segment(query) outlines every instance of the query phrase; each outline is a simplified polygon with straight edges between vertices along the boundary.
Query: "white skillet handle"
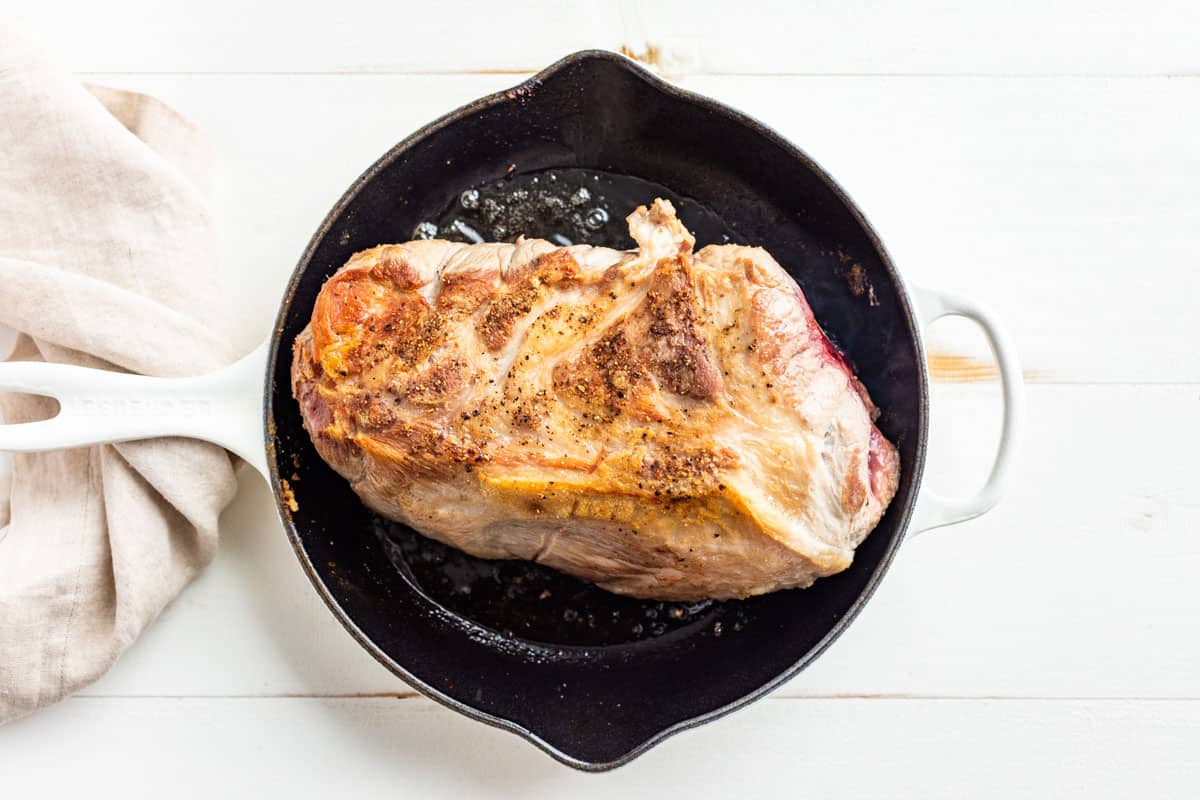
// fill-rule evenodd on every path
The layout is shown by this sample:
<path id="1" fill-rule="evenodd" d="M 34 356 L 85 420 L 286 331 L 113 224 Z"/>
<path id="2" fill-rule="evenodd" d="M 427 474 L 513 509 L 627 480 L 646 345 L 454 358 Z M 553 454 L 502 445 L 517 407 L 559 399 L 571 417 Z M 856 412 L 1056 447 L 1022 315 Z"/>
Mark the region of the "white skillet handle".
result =
<path id="1" fill-rule="evenodd" d="M 61 404 L 58 415 L 43 421 L 0 425 L 0 451 L 35 452 L 167 436 L 178 436 L 206 440 L 230 450 L 265 475 L 267 470 L 262 419 L 263 389 L 268 349 L 265 343 L 238 362 L 205 376 L 178 378 L 158 378 L 44 362 L 0 362 L 0 390 L 53 397 Z"/>
<path id="2" fill-rule="evenodd" d="M 914 519 L 910 529 L 913 534 L 975 518 L 994 507 L 1002 495 L 1016 451 L 1024 416 L 1024 395 L 1023 376 L 1014 348 L 1001 323 L 983 308 L 970 300 L 946 293 L 920 288 L 915 293 L 921 324 L 925 329 L 935 320 L 952 315 L 965 317 L 977 323 L 983 330 L 999 366 L 1004 403 L 1003 424 L 998 450 L 989 476 L 984 486 L 973 496 L 962 498 L 946 498 L 929 489 L 920 491 Z"/>

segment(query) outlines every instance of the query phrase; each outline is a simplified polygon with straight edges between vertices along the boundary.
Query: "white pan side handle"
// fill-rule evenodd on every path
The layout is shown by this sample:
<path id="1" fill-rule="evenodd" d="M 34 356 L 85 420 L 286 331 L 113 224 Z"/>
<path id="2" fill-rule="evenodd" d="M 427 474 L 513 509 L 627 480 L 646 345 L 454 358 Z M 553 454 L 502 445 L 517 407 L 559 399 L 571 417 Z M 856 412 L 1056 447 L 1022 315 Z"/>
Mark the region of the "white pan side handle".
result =
<path id="1" fill-rule="evenodd" d="M 981 306 L 962 297 L 926 289 L 917 289 L 914 293 L 922 326 L 926 329 L 934 321 L 946 316 L 961 316 L 973 321 L 982 328 L 999 366 L 1004 404 L 1002 429 L 998 448 L 991 471 L 984 486 L 973 497 L 947 498 L 927 488 L 921 490 L 910 532 L 914 534 L 975 518 L 994 507 L 1002 495 L 1014 461 L 1024 417 L 1024 393 L 1023 376 L 1014 348 L 1001 323 Z"/>
<path id="2" fill-rule="evenodd" d="M 0 425 L 0 451 L 37 452 L 167 436 L 180 436 L 213 442 L 236 454 L 265 475 L 267 471 L 262 413 L 268 345 L 264 344 L 234 364 L 207 375 L 182 378 L 158 378 L 44 362 L 0 362 L 0 392 L 16 392 L 54 397 L 61 406 L 58 415 L 43 421 Z"/>

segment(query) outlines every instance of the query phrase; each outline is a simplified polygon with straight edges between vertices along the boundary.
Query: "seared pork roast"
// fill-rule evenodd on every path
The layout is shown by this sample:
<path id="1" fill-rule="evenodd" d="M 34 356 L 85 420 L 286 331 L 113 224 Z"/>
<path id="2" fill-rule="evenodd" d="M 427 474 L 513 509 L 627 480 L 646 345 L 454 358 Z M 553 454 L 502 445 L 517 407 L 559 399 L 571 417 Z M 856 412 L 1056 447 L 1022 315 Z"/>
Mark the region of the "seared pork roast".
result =
<path id="1" fill-rule="evenodd" d="M 356 254 L 322 287 L 309 325 L 294 342 L 292 386 L 318 453 L 375 512 L 481 558 L 534 560 L 621 594 L 666 601 L 738 598 L 811 583 L 849 567 L 855 548 L 875 526 L 898 488 L 898 452 L 874 425 L 875 409 L 866 391 L 820 328 L 800 288 L 766 251 L 732 244 L 699 249 L 668 201 L 658 200 L 628 217 L 637 249 L 627 252 L 583 245 L 559 247 L 542 239 L 472 245 L 433 240 L 379 246 Z"/>

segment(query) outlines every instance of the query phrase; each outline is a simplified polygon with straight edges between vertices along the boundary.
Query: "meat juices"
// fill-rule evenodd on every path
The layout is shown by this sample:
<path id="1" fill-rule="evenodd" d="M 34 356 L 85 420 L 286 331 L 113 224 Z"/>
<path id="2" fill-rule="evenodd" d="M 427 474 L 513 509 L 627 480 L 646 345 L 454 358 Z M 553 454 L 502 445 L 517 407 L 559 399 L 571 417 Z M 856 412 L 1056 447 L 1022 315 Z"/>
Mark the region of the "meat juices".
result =
<path id="1" fill-rule="evenodd" d="M 381 246 L 356 254 L 321 288 L 310 325 L 296 338 L 292 370 L 292 387 L 317 450 L 373 511 L 481 558 L 531 559 L 624 595 L 661 600 L 727 599 L 804 586 L 849 567 L 855 548 L 876 525 L 899 485 L 897 450 L 876 430 L 871 399 L 818 325 L 799 287 L 765 250 L 737 245 L 708 246 L 693 254 L 694 240 L 666 201 L 658 200 L 627 218 L 638 250 L 626 252 L 582 245 L 561 248 L 542 240 L 472 245 L 433 240 Z"/>

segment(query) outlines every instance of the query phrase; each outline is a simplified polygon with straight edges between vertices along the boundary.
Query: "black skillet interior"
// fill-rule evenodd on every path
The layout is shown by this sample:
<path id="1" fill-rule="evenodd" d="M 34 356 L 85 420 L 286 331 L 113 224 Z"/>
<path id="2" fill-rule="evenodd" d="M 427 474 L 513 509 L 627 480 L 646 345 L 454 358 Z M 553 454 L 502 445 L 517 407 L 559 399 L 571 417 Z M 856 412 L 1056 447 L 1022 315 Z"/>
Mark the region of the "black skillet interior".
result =
<path id="1" fill-rule="evenodd" d="M 512 91 L 483 99 L 421 130 L 389 152 L 351 187 L 318 231 L 293 276 L 278 323 L 266 413 L 274 426 L 274 482 L 287 478 L 300 510 L 284 515 L 290 537 L 317 588 L 352 634 L 389 668 L 434 698 L 474 717 L 517 731 L 571 766 L 597 770 L 621 764 L 667 734 L 717 715 L 762 694 L 803 667 L 849 622 L 881 576 L 904 531 L 922 469 L 926 416 L 925 389 L 912 315 L 887 255 L 857 211 L 816 165 L 774 133 L 714 102 L 678 91 L 618 55 L 587 51 L 568 57 Z M 431 235 L 457 239 L 502 239 L 524 234 L 628 247 L 621 218 L 633 207 L 658 195 L 673 199 L 701 245 L 730 239 L 763 245 L 797 278 L 825 329 L 848 356 L 882 411 L 879 426 L 899 447 L 904 471 L 897 499 L 847 571 L 804 589 L 720 604 L 662 604 L 619 598 L 535 565 L 475 560 L 373 516 L 314 452 L 289 389 L 290 344 L 307 322 L 320 285 L 354 252 L 377 244 Z"/>

